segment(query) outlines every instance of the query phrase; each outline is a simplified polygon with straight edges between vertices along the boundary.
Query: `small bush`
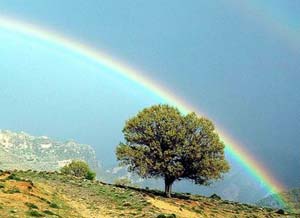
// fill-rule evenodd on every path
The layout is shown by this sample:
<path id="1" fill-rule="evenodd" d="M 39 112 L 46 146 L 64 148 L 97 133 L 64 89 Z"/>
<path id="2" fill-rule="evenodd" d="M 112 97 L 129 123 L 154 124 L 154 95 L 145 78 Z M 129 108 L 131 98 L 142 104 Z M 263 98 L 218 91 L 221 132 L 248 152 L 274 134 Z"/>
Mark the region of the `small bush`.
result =
<path id="1" fill-rule="evenodd" d="M 284 215 L 285 213 L 286 212 L 282 209 L 280 209 L 275 212 L 278 214 Z"/>
<path id="2" fill-rule="evenodd" d="M 124 202 L 123 205 L 125 207 L 129 207 L 133 205 L 129 202 Z"/>
<path id="3" fill-rule="evenodd" d="M 55 208 L 61 208 L 55 203 L 53 202 L 49 204 L 50 207 Z"/>
<path id="4" fill-rule="evenodd" d="M 21 192 L 20 189 L 16 188 L 18 187 L 13 187 L 13 188 L 5 191 L 5 193 L 9 194 L 20 193 Z"/>
<path id="5" fill-rule="evenodd" d="M 49 210 L 45 210 L 42 212 L 48 215 L 57 215 L 55 213 Z"/>
<path id="6" fill-rule="evenodd" d="M 220 200 L 221 200 L 221 197 L 216 194 L 214 194 L 210 196 L 211 199 Z"/>
<path id="7" fill-rule="evenodd" d="M 28 202 L 25 203 L 25 204 L 28 208 L 33 209 L 38 209 L 38 208 L 35 204 Z"/>
<path id="8" fill-rule="evenodd" d="M 16 209 L 12 209 L 11 211 L 10 209 L 10 213 L 17 213 L 17 210 Z"/>
<path id="9" fill-rule="evenodd" d="M 8 180 L 12 180 L 21 181 L 22 179 L 17 176 L 13 173 L 11 174 L 7 177 Z"/>
<path id="10" fill-rule="evenodd" d="M 91 171 L 88 171 L 85 178 L 89 180 L 94 180 L 96 176 L 96 173 Z"/>
<path id="11" fill-rule="evenodd" d="M 39 212 L 35 210 L 31 210 L 27 211 L 27 214 L 34 217 L 43 217 L 44 215 Z"/>
<path id="12" fill-rule="evenodd" d="M 176 218 L 176 215 L 174 214 L 168 214 L 170 215 L 166 214 L 160 214 L 156 217 L 159 218 Z"/>
<path id="13" fill-rule="evenodd" d="M 90 180 L 94 180 L 96 176 L 96 173 L 92 172 L 90 168 L 87 163 L 81 160 L 73 160 L 72 162 L 68 164 L 61 168 L 60 172 L 66 175 L 71 175 L 77 177 L 84 178 Z"/>

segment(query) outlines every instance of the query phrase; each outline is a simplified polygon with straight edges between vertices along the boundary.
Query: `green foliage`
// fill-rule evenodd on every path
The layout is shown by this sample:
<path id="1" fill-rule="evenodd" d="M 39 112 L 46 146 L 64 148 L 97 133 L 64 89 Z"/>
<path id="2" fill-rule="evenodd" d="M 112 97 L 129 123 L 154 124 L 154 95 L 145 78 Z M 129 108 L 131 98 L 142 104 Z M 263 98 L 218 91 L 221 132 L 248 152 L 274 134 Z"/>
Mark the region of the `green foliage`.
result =
<path id="1" fill-rule="evenodd" d="M 45 210 L 42 212 L 48 215 L 57 215 L 55 213 L 49 210 Z"/>
<path id="2" fill-rule="evenodd" d="M 84 178 L 90 180 L 94 180 L 96 176 L 95 172 L 92 172 L 90 168 L 86 162 L 79 160 L 73 160 L 72 162 L 61 168 L 61 172 L 64 174 L 68 175 L 72 175 L 72 176 Z"/>
<path id="3" fill-rule="evenodd" d="M 194 113 L 190 113 L 186 115 L 182 115 L 177 108 L 166 105 L 156 105 L 149 108 L 144 109 L 135 116 L 127 121 L 123 130 L 125 142 L 118 145 L 116 151 L 117 159 L 124 165 L 129 165 L 128 170 L 136 173 L 144 178 L 153 177 L 163 177 L 165 180 L 165 192 L 170 197 L 171 187 L 175 180 L 186 179 L 190 179 L 197 184 L 208 185 L 213 180 L 221 179 L 223 173 L 229 171 L 229 166 L 224 155 L 224 145 L 215 130 L 213 123 L 209 120 L 203 117 L 199 117 Z"/>
<path id="4" fill-rule="evenodd" d="M 57 206 L 59 205 L 53 202 L 49 204 L 50 207 L 58 209 L 61 207 Z"/>
<path id="5" fill-rule="evenodd" d="M 96 176 L 96 173 L 91 171 L 88 171 L 86 177 L 85 178 L 89 180 L 94 180 Z"/>
<path id="6" fill-rule="evenodd" d="M 16 187 L 12 187 L 12 188 L 5 191 L 3 192 L 9 194 L 21 193 L 20 189 Z"/>
<path id="7" fill-rule="evenodd" d="M 34 204 L 29 202 L 25 202 L 25 204 L 28 208 L 33 209 L 38 209 L 38 207 Z"/>
<path id="8" fill-rule="evenodd" d="M 11 174 L 6 178 L 9 180 L 23 181 L 22 180 L 22 179 L 18 177 L 18 176 L 13 173 Z"/>
<path id="9" fill-rule="evenodd" d="M 30 210 L 26 213 L 29 215 L 35 217 L 43 217 L 44 215 L 39 212 L 35 210 Z"/>

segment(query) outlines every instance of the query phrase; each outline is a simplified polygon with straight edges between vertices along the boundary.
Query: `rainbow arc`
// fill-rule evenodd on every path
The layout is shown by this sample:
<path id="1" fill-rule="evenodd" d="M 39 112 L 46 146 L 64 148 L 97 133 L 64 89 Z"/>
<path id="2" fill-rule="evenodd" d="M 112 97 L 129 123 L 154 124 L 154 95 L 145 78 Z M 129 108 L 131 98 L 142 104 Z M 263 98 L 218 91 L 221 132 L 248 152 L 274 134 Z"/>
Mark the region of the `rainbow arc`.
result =
<path id="1" fill-rule="evenodd" d="M 21 22 L 15 19 L 6 17 L 0 16 L 0 29 L 13 32 L 17 34 L 25 35 L 35 40 L 43 41 L 68 50 L 75 53 L 83 56 L 91 60 L 100 66 L 110 69 L 110 71 L 114 72 L 124 79 L 127 79 L 143 87 L 156 95 L 161 97 L 164 101 L 177 107 L 184 113 L 187 113 L 193 111 L 200 115 L 205 115 L 201 111 L 191 105 L 183 100 L 172 94 L 172 92 L 166 88 L 161 86 L 156 82 L 147 77 L 143 74 L 120 61 L 118 61 L 109 56 L 91 48 L 68 37 L 63 36 L 59 34 L 36 26 L 29 23 Z M 226 133 L 226 131 L 219 127 L 221 125 L 217 125 L 217 130 L 226 146 L 226 151 L 229 156 L 238 161 L 238 163 L 242 165 L 245 171 L 258 182 L 265 187 L 270 194 L 275 194 L 285 190 L 285 187 L 273 177 L 269 171 L 261 164 L 235 140 Z M 281 205 L 285 205 L 284 199 L 279 196 L 277 200 Z"/>

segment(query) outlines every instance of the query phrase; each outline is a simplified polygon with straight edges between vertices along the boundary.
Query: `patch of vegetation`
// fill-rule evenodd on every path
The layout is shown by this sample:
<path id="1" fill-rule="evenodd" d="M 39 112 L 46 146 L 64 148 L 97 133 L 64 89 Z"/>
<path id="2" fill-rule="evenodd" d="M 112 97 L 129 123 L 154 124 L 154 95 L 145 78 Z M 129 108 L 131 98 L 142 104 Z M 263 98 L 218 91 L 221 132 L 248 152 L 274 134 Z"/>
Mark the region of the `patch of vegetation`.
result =
<path id="1" fill-rule="evenodd" d="M 176 215 L 174 214 L 160 214 L 156 217 L 159 218 L 176 218 Z"/>
<path id="2" fill-rule="evenodd" d="M 60 208 L 59 205 L 53 202 L 52 202 L 48 205 L 52 208 L 60 209 L 58 208 Z"/>
<path id="3" fill-rule="evenodd" d="M 49 210 L 45 210 L 42 212 L 48 215 L 57 215 L 55 213 Z"/>
<path id="4" fill-rule="evenodd" d="M 163 217 L 167 218 L 184 217 L 185 211 L 193 213 L 195 217 L 250 218 L 260 218 L 269 217 L 277 218 L 298 217 L 288 213 L 283 214 L 275 213 L 277 211 L 244 204 L 240 204 L 231 201 L 217 200 L 211 198 L 198 195 L 175 193 L 173 198 L 169 199 L 165 198 L 162 191 L 154 190 L 148 190 L 130 187 L 123 187 L 106 184 L 96 181 L 91 181 L 58 173 L 16 172 L 16 176 L 26 179 L 31 179 L 36 185 L 33 193 L 22 192 L 21 194 L 26 196 L 27 201 L 36 204 L 37 208 L 28 203 L 23 203 L 29 207 L 25 209 L 20 207 L 17 213 L 19 217 L 73 217 L 77 217 L 77 205 L 83 205 L 88 212 L 94 214 L 99 214 L 109 217 L 127 217 L 138 218 Z M 2 217 L 10 217 L 14 215 L 10 212 L 13 207 L 4 205 L 1 201 L 1 191 L 0 193 L 0 204 L 3 208 L 0 213 Z M 159 208 L 160 201 L 171 205 L 170 210 L 166 210 L 165 207 Z M 6 188 L 9 187 L 10 181 L 6 181 Z M 72 199 L 72 204 L 69 204 L 68 199 Z M 61 198 L 63 194 L 68 198 Z M 14 196 L 7 196 L 14 200 Z M 42 207 L 42 211 L 37 209 Z M 158 205 L 154 204 L 156 200 Z M 43 177 L 47 174 L 47 178 Z M 45 187 L 46 192 L 43 191 Z M 16 182 L 10 182 L 15 184 Z M 35 198 L 36 200 L 30 199 Z"/>
<path id="5" fill-rule="evenodd" d="M 8 180 L 12 180 L 21 181 L 23 180 L 15 174 L 13 173 L 11 174 L 7 177 Z"/>
<path id="6" fill-rule="evenodd" d="M 199 207 L 194 207 L 191 209 L 197 213 L 202 214 L 204 214 L 204 210 L 198 206 Z"/>
<path id="7" fill-rule="evenodd" d="M 216 194 L 212 194 L 210 197 L 211 199 L 220 200 L 221 200 L 221 197 Z"/>
<path id="8" fill-rule="evenodd" d="M 25 202 L 25 204 L 28 208 L 33 209 L 39 209 L 37 208 L 39 207 L 34 204 L 29 202 Z"/>
<path id="9" fill-rule="evenodd" d="M 4 191 L 2 192 L 9 194 L 21 193 L 20 189 L 16 187 L 11 187 L 13 188 Z"/>
<path id="10" fill-rule="evenodd" d="M 27 215 L 35 217 L 43 217 L 44 215 L 38 211 L 36 210 L 29 210 L 28 212 L 27 210 Z"/>
<path id="11" fill-rule="evenodd" d="M 11 211 L 10 209 L 10 213 L 17 213 L 17 210 L 16 209 L 12 209 Z"/>
<path id="12" fill-rule="evenodd" d="M 92 171 L 86 162 L 81 160 L 73 160 L 72 162 L 68 164 L 61 168 L 61 172 L 66 175 L 71 175 L 76 177 L 83 178 L 90 180 L 94 180 L 96 176 L 96 173 Z"/>

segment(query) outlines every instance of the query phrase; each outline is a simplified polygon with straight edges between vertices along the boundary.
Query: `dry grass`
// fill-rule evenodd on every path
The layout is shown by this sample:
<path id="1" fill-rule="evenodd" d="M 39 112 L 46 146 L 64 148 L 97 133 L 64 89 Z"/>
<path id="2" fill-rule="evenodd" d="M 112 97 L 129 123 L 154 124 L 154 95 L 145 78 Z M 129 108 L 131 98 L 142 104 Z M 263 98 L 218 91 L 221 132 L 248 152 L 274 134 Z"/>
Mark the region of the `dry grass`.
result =
<path id="1" fill-rule="evenodd" d="M 4 172 L 0 173 L 0 210 L 1 218 L 17 217 L 21 218 L 38 217 L 84 218 L 133 217 L 166 217 L 189 218 L 213 217 L 222 218 L 249 218 L 296 217 L 296 215 L 283 215 L 277 214 L 274 210 L 259 208 L 254 206 L 219 200 L 198 196 L 193 196 L 177 195 L 173 198 L 164 198 L 159 191 L 140 190 L 136 188 L 120 187 L 99 182 L 85 181 L 56 173 L 24 171 L 12 172 Z"/>

